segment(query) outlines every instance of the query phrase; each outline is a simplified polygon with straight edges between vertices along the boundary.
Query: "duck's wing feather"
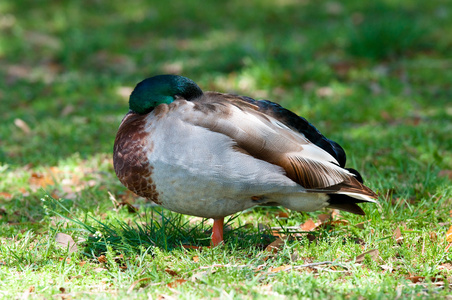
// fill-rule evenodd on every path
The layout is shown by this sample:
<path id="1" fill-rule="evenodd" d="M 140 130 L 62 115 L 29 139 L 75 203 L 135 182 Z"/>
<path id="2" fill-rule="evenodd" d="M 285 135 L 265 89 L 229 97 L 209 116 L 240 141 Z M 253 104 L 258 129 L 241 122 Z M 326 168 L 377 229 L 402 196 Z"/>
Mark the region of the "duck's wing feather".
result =
<path id="1" fill-rule="evenodd" d="M 244 97 L 240 97 L 245 101 L 258 107 L 259 111 L 274 118 L 279 120 L 294 130 L 299 132 L 304 135 L 307 139 L 327 152 L 335 158 L 341 167 L 344 167 L 346 163 L 346 157 L 345 152 L 341 146 L 335 142 L 325 137 L 310 123 L 304 118 L 296 114 L 276 103 L 266 100 L 255 100 L 249 97 Z"/>
<path id="2" fill-rule="evenodd" d="M 295 130 L 282 121 L 275 112 L 267 114 L 268 109 L 262 109 L 259 103 L 253 102 L 248 98 L 212 92 L 207 92 L 202 97 L 192 101 L 179 100 L 172 103 L 169 109 L 181 111 L 179 118 L 194 125 L 201 126 L 215 132 L 219 132 L 228 136 L 236 143 L 237 150 L 262 160 L 272 163 L 281 167 L 285 170 L 287 176 L 310 192 L 333 193 L 345 194 L 364 201 L 372 201 L 376 196 L 371 190 L 360 183 L 351 172 L 341 167 L 337 157 L 311 141 L 303 132 L 308 129 Z M 309 129 L 315 128 L 305 121 L 298 122 Z M 321 141 L 321 134 L 317 132 L 317 138 Z"/>

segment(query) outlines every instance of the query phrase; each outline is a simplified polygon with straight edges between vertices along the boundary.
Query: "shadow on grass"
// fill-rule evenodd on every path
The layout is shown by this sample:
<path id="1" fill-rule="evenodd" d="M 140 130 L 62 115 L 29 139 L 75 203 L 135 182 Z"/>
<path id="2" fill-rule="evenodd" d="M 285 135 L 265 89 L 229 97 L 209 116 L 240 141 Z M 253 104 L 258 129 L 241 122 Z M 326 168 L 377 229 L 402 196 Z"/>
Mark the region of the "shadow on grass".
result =
<path id="1" fill-rule="evenodd" d="M 66 206 L 64 200 L 58 200 L 46 195 L 43 202 L 47 214 L 57 216 L 66 220 L 73 224 L 76 228 L 69 226 L 72 232 L 80 231 L 84 247 L 83 253 L 88 256 L 97 257 L 106 252 L 109 248 L 119 253 L 138 253 L 146 251 L 152 253 L 152 248 L 156 247 L 166 251 L 170 251 L 176 248 L 193 248 L 210 246 L 211 225 L 206 224 L 206 218 L 199 222 L 193 223 L 184 219 L 183 215 L 166 210 L 159 207 L 151 207 L 132 219 L 125 221 L 121 218 L 102 220 L 87 214 L 83 220 L 74 216 Z M 275 239 L 269 229 L 264 231 L 244 226 L 240 226 L 230 230 L 225 230 L 225 243 L 233 243 L 235 249 L 248 249 L 250 246 L 254 248 L 263 249 Z M 230 228 L 230 224 L 239 216 L 235 215 L 226 219 L 225 228 Z"/>

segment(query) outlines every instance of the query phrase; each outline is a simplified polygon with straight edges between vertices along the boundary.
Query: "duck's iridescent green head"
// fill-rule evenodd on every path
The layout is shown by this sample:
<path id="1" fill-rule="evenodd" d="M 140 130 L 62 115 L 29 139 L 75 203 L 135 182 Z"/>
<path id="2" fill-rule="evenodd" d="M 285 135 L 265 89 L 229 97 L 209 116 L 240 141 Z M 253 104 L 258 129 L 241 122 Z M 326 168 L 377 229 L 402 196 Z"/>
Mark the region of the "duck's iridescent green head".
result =
<path id="1" fill-rule="evenodd" d="M 147 114 L 160 104 L 164 103 L 168 104 L 174 101 L 177 95 L 187 100 L 190 100 L 202 96 L 203 92 L 195 82 L 185 77 L 174 75 L 158 75 L 144 80 L 137 84 L 130 96 L 129 105 L 130 110 L 139 114 Z"/>

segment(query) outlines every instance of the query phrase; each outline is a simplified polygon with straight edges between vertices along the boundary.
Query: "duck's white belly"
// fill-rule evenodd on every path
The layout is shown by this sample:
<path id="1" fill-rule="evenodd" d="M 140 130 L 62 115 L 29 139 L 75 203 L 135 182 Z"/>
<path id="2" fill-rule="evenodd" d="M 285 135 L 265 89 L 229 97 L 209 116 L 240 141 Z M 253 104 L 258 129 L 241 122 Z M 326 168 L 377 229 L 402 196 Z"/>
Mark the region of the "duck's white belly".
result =
<path id="1" fill-rule="evenodd" d="M 203 217 L 217 218 L 226 216 L 259 204 L 270 202 L 276 202 L 289 208 L 306 211 L 317 210 L 327 205 L 326 196 L 322 194 L 306 194 L 301 186 L 285 176 L 283 169 L 277 166 L 235 150 L 233 140 L 222 134 L 211 131 L 201 127 L 188 124 L 176 119 L 163 118 L 157 122 L 149 122 L 145 129 L 150 133 L 150 144 L 153 150 L 147 154 L 149 162 L 153 166 L 152 173 L 152 180 L 156 187 L 159 201 L 162 206 L 176 212 Z"/>

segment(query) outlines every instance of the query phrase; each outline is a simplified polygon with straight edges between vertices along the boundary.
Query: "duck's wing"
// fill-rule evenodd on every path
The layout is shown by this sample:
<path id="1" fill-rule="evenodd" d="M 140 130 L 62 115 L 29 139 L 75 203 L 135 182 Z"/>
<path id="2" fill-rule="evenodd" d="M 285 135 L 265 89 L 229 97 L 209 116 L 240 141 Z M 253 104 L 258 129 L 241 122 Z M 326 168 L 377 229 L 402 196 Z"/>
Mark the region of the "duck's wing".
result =
<path id="1" fill-rule="evenodd" d="M 334 157 L 341 167 L 345 167 L 346 161 L 346 156 L 345 152 L 341 146 L 335 142 L 325 137 L 310 123 L 304 118 L 296 114 L 276 103 L 266 100 L 255 100 L 249 97 L 240 97 L 245 101 L 258 107 L 259 111 L 276 119 L 287 125 L 292 129 L 301 133 L 310 141 L 327 152 Z"/>
<path id="2" fill-rule="evenodd" d="M 285 120 L 277 112 L 267 113 L 266 104 L 259 106 L 259 102 L 255 103 L 248 98 L 212 92 L 207 92 L 202 97 L 192 101 L 176 101 L 169 106 L 184 106 L 180 118 L 188 122 L 228 136 L 236 143 L 237 150 L 257 158 L 282 167 L 285 171 L 288 177 L 299 184 L 309 192 L 344 194 L 362 201 L 373 201 L 376 197 L 374 192 L 360 183 L 352 173 L 340 166 L 340 160 L 345 160 L 345 154 L 338 159 L 320 146 L 314 143 L 303 133 L 315 129 L 317 140 L 321 142 L 323 136 L 311 125 L 303 119 L 298 123 L 308 129 L 295 130 L 286 124 Z M 343 152 L 342 148 L 336 144 L 332 144 L 330 149 L 338 149 Z"/>

